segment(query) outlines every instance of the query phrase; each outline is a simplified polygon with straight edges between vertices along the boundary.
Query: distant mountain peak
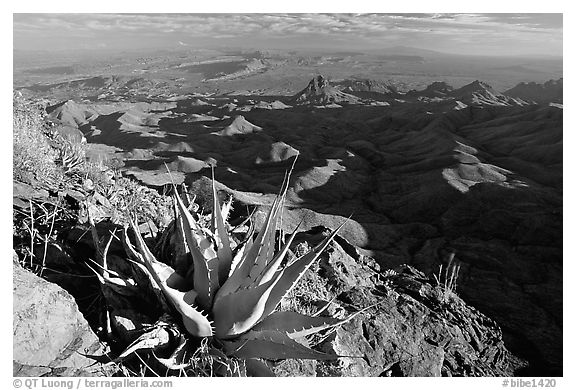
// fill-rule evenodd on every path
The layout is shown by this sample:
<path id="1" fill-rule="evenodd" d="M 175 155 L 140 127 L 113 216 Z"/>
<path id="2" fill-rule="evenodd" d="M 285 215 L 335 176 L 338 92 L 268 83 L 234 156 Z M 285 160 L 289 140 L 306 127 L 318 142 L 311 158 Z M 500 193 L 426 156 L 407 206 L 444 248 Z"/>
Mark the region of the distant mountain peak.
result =
<path id="1" fill-rule="evenodd" d="M 233 122 L 235 124 L 242 123 L 246 121 L 245 117 L 242 115 L 238 115 L 234 117 Z"/>
<path id="2" fill-rule="evenodd" d="M 488 83 L 478 80 L 474 81 L 459 88 L 455 89 L 444 81 L 433 82 L 424 89 L 419 91 L 415 90 L 410 91 L 406 96 L 415 97 L 423 101 L 431 101 L 440 102 L 444 100 L 456 100 L 457 104 L 457 109 L 461 109 L 471 105 L 475 106 L 480 105 L 505 106 L 520 105 L 527 105 L 526 101 L 501 94 L 492 88 Z"/>
<path id="3" fill-rule="evenodd" d="M 371 79 L 353 76 L 353 77 L 336 81 L 333 80 L 333 83 L 336 87 L 345 92 L 376 92 L 384 94 L 395 94 L 398 92 L 396 88 L 392 83 L 379 80 L 375 80 Z"/>
<path id="4" fill-rule="evenodd" d="M 444 98 L 451 93 L 455 89 L 450 85 L 443 81 L 437 81 L 430 84 L 423 90 L 412 90 L 408 92 L 408 96 L 415 96 L 431 98 Z"/>
<path id="5" fill-rule="evenodd" d="M 245 117 L 241 115 L 236 115 L 231 124 L 227 126 L 222 130 L 215 134 L 226 136 L 238 135 L 252 133 L 262 131 L 262 127 L 253 124 L 248 121 Z"/>
<path id="6" fill-rule="evenodd" d="M 350 104 L 359 103 L 360 99 L 352 95 L 343 92 L 331 85 L 326 78 L 321 75 L 317 75 L 308 83 L 307 87 L 293 97 L 297 104 L 310 104 L 321 105 L 337 103 L 348 103 Z"/>
<path id="7" fill-rule="evenodd" d="M 470 84 L 476 86 L 478 86 L 476 87 L 487 89 L 492 89 L 492 87 L 487 83 L 479 80 L 476 80 Z"/>
<path id="8" fill-rule="evenodd" d="M 317 75 L 311 80 L 305 90 L 311 93 L 316 95 L 320 94 L 324 92 L 326 88 L 330 87 L 328 80 L 321 75 Z"/>
<path id="9" fill-rule="evenodd" d="M 228 126 L 233 127 L 235 127 L 239 129 L 261 129 L 261 127 L 255 125 L 249 122 L 245 117 L 241 115 L 237 115 L 233 120 L 233 122 Z"/>
<path id="10" fill-rule="evenodd" d="M 438 92 L 447 93 L 453 91 L 454 89 L 452 86 L 443 81 L 438 81 L 432 83 L 426 87 L 425 91 L 430 92 Z"/>
<path id="11" fill-rule="evenodd" d="M 563 103 L 563 79 L 561 78 L 557 80 L 549 80 L 542 84 L 531 82 L 522 82 L 510 89 L 504 92 L 505 95 L 512 97 L 543 104 L 552 103 Z"/>
<path id="12" fill-rule="evenodd" d="M 481 92 L 488 91 L 492 93 L 495 93 L 494 89 L 488 84 L 485 82 L 478 80 L 476 80 L 462 87 L 455 91 L 457 93 L 462 93 Z"/>
<path id="13" fill-rule="evenodd" d="M 490 85 L 482 81 L 476 80 L 460 88 L 455 90 L 450 93 L 451 96 L 469 105 L 492 105 L 499 106 L 522 105 L 528 104 L 525 101 L 506 96 L 494 90 Z"/>

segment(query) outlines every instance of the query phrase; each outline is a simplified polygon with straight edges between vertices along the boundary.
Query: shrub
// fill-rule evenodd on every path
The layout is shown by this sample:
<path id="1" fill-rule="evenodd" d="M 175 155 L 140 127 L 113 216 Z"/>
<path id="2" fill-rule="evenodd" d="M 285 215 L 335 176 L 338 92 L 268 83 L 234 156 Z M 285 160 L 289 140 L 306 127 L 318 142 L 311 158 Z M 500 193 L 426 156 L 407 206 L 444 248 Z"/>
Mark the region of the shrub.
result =
<path id="1" fill-rule="evenodd" d="M 167 226 L 169 222 L 169 218 L 173 217 L 173 206 L 170 197 L 161 195 L 157 191 L 141 185 L 129 178 L 123 177 L 118 177 L 112 185 L 110 185 L 104 193 L 112 206 L 113 216 L 113 222 L 122 225 L 128 224 L 130 218 L 134 219 L 136 223 L 144 223 L 151 220 L 158 228 L 163 228 Z"/>
<path id="2" fill-rule="evenodd" d="M 62 175 L 55 162 L 59 155 L 57 151 L 50 145 L 44 121 L 41 107 L 25 100 L 15 94 L 13 101 L 13 174 L 15 179 L 30 183 L 40 183 L 41 185 L 48 186 L 55 181 L 61 180 Z"/>

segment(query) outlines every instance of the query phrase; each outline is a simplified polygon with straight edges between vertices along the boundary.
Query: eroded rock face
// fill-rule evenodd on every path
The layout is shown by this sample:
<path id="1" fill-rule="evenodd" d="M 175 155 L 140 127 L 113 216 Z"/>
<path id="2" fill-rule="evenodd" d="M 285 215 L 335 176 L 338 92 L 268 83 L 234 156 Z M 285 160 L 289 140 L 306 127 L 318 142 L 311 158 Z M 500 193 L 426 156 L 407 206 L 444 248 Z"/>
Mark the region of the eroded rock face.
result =
<path id="1" fill-rule="evenodd" d="M 99 355 L 100 345 L 99 341 L 78 309 L 73 297 L 59 286 L 46 281 L 17 265 L 13 265 L 13 376 L 39 376 L 48 375 L 67 376 L 80 375 L 84 376 L 93 375 L 97 368 L 94 360 L 85 356 L 93 354 Z"/>
<path id="2" fill-rule="evenodd" d="M 341 103 L 347 103 L 354 104 L 359 103 L 360 99 L 352 95 L 345 93 L 330 85 L 327 79 L 320 75 L 318 75 L 310 81 L 307 87 L 294 96 L 293 99 L 297 104 L 318 104 Z"/>
<path id="3" fill-rule="evenodd" d="M 409 266 L 402 266 L 393 271 L 383 271 L 371 258 L 359 255 L 352 246 L 342 239 L 338 239 L 332 248 L 325 254 L 316 267 L 309 270 L 300 286 L 283 305 L 304 309 L 319 306 L 335 297 L 335 301 L 329 306 L 328 312 L 333 316 L 341 316 L 366 308 L 364 312 L 339 328 L 318 346 L 324 351 L 350 357 L 341 358 L 334 362 L 307 362 L 291 360 L 278 363 L 274 369 L 277 375 L 322 376 L 511 376 L 518 365 L 517 360 L 505 348 L 500 328 L 496 323 L 466 303 L 453 292 L 446 291 L 419 271 Z M 315 242 L 316 237 L 307 235 L 306 239 Z"/>

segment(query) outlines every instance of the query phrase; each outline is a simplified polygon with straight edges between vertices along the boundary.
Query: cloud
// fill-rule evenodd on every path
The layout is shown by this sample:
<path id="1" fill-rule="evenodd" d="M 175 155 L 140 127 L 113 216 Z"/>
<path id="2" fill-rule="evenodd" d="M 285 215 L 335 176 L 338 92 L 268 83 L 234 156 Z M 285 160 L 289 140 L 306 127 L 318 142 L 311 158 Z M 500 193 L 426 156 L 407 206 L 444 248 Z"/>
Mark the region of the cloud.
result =
<path id="1" fill-rule="evenodd" d="M 532 15 L 470 14 L 306 14 L 299 15 L 280 14 L 14 14 L 14 30 L 18 32 L 28 30 L 49 30 L 57 28 L 65 30 L 79 30 L 129 32 L 140 31 L 198 33 L 202 34 L 217 33 L 251 33 L 264 30 L 279 31 L 290 33 L 299 31 L 325 33 L 341 30 L 348 32 L 353 31 L 360 34 L 364 31 L 386 30 L 394 26 L 399 27 L 427 29 L 431 27 L 438 29 L 478 29 L 485 30 L 501 28 L 516 29 L 554 29 L 551 19 L 558 19 L 555 27 L 561 29 L 561 16 L 552 16 L 540 17 Z"/>
<path id="2" fill-rule="evenodd" d="M 537 44 L 546 42 L 562 49 L 562 14 L 373 14 L 366 14 L 14 14 L 13 20 L 15 43 L 21 36 L 31 40 L 50 40 L 50 36 L 71 40 L 89 37 L 96 39 L 107 37 L 121 41 L 146 36 L 161 40 L 163 36 L 173 44 L 181 45 L 189 38 L 196 40 L 252 40 L 256 41 L 300 39 L 314 37 L 319 43 L 323 40 L 347 40 L 361 44 L 373 44 L 375 38 L 389 41 L 391 31 L 397 39 L 417 40 L 418 34 L 423 38 L 432 36 L 449 41 L 463 36 L 470 42 L 499 37 L 510 39 L 515 37 L 520 41 L 532 40 Z M 114 46 L 112 40 L 108 46 Z"/>

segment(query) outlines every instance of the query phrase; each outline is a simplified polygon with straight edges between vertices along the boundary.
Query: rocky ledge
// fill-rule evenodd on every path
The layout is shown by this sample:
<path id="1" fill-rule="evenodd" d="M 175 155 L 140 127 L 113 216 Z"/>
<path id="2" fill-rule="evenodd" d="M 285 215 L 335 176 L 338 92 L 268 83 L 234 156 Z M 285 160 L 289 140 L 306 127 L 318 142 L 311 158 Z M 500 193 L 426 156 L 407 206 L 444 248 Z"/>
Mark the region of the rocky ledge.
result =
<path id="1" fill-rule="evenodd" d="M 275 365 L 274 370 L 278 376 L 510 376 L 524 363 L 508 352 L 502 340 L 502 331 L 495 322 L 467 304 L 452 291 L 408 265 L 384 272 L 372 258 L 358 254 L 354 247 L 339 237 L 330 250 L 325 253 L 314 269 L 310 269 L 298 289 L 283 305 L 302 308 L 321 307 L 331 301 L 328 310 L 332 316 L 340 316 L 366 309 L 348 323 L 338 328 L 318 345 L 322 350 L 344 356 L 335 362 L 285 360 Z M 314 235 L 303 234 L 310 243 L 316 242 L 325 232 L 318 232 Z"/>

